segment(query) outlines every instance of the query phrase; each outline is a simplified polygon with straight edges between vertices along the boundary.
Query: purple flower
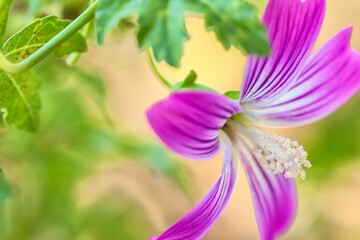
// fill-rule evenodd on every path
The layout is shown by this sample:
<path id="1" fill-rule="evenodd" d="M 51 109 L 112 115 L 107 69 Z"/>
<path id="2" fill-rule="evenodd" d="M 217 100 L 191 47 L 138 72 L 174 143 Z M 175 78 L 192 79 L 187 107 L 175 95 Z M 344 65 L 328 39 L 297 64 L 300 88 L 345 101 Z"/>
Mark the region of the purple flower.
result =
<path id="1" fill-rule="evenodd" d="M 360 55 L 352 50 L 349 45 L 351 29 L 347 28 L 338 33 L 311 57 L 310 53 L 318 36 L 325 12 L 325 0 L 270 0 L 263 21 L 267 27 L 273 51 L 269 58 L 250 57 L 248 61 L 240 99 L 236 101 L 222 95 L 211 92 L 185 90 L 173 93 L 170 97 L 157 103 L 148 110 L 147 115 L 152 128 L 167 147 L 185 157 L 198 160 L 209 159 L 216 155 L 222 147 L 224 156 L 223 167 L 221 175 L 208 194 L 187 214 L 162 234 L 154 239 L 160 240 L 167 239 L 200 239 L 215 222 L 222 212 L 229 200 L 234 188 L 237 176 L 238 159 L 245 170 L 250 186 L 261 239 L 267 240 L 274 239 L 288 229 L 294 218 L 296 210 L 296 189 L 294 177 L 305 177 L 304 167 L 310 167 L 306 152 L 298 143 L 287 138 L 267 133 L 258 128 L 253 124 L 281 127 L 300 125 L 313 122 L 333 112 L 357 92 L 360 86 Z"/>

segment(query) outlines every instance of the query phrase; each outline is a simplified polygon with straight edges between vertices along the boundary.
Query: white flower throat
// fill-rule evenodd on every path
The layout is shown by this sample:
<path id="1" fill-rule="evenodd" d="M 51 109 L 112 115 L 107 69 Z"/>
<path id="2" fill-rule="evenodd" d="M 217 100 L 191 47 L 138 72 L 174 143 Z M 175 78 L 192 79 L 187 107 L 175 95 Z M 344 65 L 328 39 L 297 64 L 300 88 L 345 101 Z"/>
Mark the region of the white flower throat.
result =
<path id="1" fill-rule="evenodd" d="M 265 168 L 270 170 L 275 174 L 282 173 L 285 177 L 292 178 L 299 177 L 303 179 L 305 178 L 305 171 L 303 167 L 311 168 L 311 164 L 307 159 L 308 154 L 297 141 L 293 141 L 287 138 L 273 134 L 267 133 L 261 130 L 241 119 L 237 118 L 230 118 L 222 129 L 229 137 L 233 141 L 239 141 L 241 145 L 242 139 L 246 137 L 253 142 L 254 146 L 251 150 L 254 155 L 258 158 L 260 164 Z"/>

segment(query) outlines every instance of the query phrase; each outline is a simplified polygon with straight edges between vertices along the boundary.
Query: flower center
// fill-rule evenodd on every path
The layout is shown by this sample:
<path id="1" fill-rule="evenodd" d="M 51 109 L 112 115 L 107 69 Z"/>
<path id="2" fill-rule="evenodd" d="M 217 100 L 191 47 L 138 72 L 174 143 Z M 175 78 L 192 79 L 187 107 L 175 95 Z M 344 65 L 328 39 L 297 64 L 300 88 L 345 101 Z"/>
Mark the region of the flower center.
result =
<path id="1" fill-rule="evenodd" d="M 305 172 L 303 166 L 310 168 L 311 164 L 307 159 L 308 154 L 303 148 L 297 141 L 293 141 L 288 138 L 278 136 L 274 134 L 264 133 L 262 142 L 253 148 L 253 152 L 258 158 L 260 163 L 266 168 L 270 170 L 275 174 L 279 173 L 283 173 L 285 177 L 294 178 L 300 176 L 303 180 L 305 177 Z"/>
<path id="2" fill-rule="evenodd" d="M 229 137 L 233 141 L 238 141 L 240 145 L 243 141 L 244 137 L 248 138 L 255 145 L 251 150 L 254 155 L 258 158 L 260 164 L 264 166 L 264 168 L 271 170 L 275 174 L 282 173 L 285 177 L 292 178 L 299 177 L 303 179 L 305 178 L 305 172 L 303 167 L 311 168 L 311 164 L 307 159 L 308 154 L 300 144 L 296 141 L 293 141 L 288 138 L 264 132 L 255 126 L 244 121 L 240 121 L 233 118 L 228 120 L 223 129 L 223 130 Z"/>

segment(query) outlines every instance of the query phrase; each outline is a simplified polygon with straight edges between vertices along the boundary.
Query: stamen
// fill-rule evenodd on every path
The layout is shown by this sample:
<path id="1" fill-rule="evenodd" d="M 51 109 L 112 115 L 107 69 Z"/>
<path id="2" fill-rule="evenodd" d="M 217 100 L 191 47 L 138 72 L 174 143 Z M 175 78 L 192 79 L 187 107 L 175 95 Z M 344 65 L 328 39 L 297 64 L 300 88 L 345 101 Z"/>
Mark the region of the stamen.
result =
<path id="1" fill-rule="evenodd" d="M 292 141 L 288 138 L 267 133 L 263 133 L 263 138 L 260 144 L 259 144 L 253 149 L 253 153 L 257 156 L 261 164 L 266 168 L 270 170 L 275 174 L 279 173 L 283 173 L 285 177 L 290 178 L 294 178 L 300 176 L 303 180 L 305 177 L 305 171 L 303 170 L 303 166 L 310 168 L 311 164 L 307 159 L 308 154 L 303 148 L 297 141 Z"/>
<path id="2" fill-rule="evenodd" d="M 311 168 L 311 164 L 307 159 L 308 154 L 297 141 L 293 141 L 288 138 L 264 132 L 260 129 L 244 121 L 239 121 L 235 119 L 229 119 L 223 128 L 223 130 L 236 145 L 236 140 L 246 137 L 256 145 L 252 150 L 255 155 L 263 166 L 271 171 L 275 174 L 281 173 L 288 178 L 292 178 L 299 177 L 303 179 L 305 178 L 305 172 L 303 167 Z"/>

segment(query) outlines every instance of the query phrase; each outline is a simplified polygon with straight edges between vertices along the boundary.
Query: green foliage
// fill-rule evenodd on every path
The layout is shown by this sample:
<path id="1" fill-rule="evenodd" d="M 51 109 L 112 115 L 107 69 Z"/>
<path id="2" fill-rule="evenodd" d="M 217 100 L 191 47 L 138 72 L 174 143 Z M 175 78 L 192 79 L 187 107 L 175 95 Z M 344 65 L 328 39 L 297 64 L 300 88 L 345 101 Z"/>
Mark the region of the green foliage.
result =
<path id="1" fill-rule="evenodd" d="M 40 99 L 38 91 L 39 85 L 38 79 L 29 71 L 21 74 L 14 75 L 0 70 L 0 107 L 2 114 L 3 122 L 8 125 L 12 125 L 20 129 L 31 131 L 36 130 L 39 124 L 39 113 L 41 106 Z M 60 20 L 54 16 L 50 16 L 40 19 L 38 19 L 15 34 L 6 41 L 2 48 L 4 56 L 11 62 L 19 62 L 27 58 L 50 40 L 71 22 L 67 20 Z M 87 50 L 85 39 L 78 33 L 72 37 L 61 45 L 54 53 L 58 56 L 62 56 L 74 52 L 82 52 Z"/>
<path id="2" fill-rule="evenodd" d="M 136 209 L 128 203 L 116 202 L 110 199 L 101 199 L 101 200 L 83 211 L 83 219 L 80 226 L 83 227 L 96 239 L 114 239 L 114 236 L 118 236 L 121 239 L 135 240 L 140 239 L 147 239 L 151 233 L 148 228 L 142 227 L 139 232 L 139 226 L 149 226 L 150 224 L 143 216 L 145 215 L 138 209 Z"/>
<path id="3" fill-rule="evenodd" d="M 233 46 L 242 50 L 247 54 L 254 54 L 266 56 L 270 54 L 270 46 L 266 37 L 266 31 L 258 19 L 256 8 L 250 4 L 242 0 L 201 0 L 197 1 L 187 0 L 189 8 L 193 11 L 200 14 L 204 14 L 207 29 L 214 31 L 218 39 L 223 45 L 227 49 Z"/>
<path id="4" fill-rule="evenodd" d="M 193 71 L 193 70 L 189 72 L 189 73 L 185 79 L 185 80 L 178 82 L 175 84 L 171 86 L 171 90 L 174 91 L 178 91 L 183 89 L 187 89 L 200 90 L 205 91 L 216 92 L 215 90 L 208 87 L 204 85 L 196 83 L 197 76 L 196 72 Z"/>
<path id="5" fill-rule="evenodd" d="M 118 23 L 133 15 L 137 14 L 140 10 L 142 0 L 127 0 L 121 1 L 105 0 L 101 0 L 99 8 L 96 14 L 96 26 L 97 42 L 100 46 L 103 44 L 105 37 L 110 30 L 118 25 Z"/>
<path id="6" fill-rule="evenodd" d="M 105 106 L 106 88 L 105 84 L 102 78 L 95 74 L 78 68 L 71 68 L 59 62 L 54 66 L 50 67 L 44 64 L 35 72 L 40 79 L 46 79 L 47 83 L 44 87 L 46 91 L 51 91 L 51 94 L 45 94 L 44 99 L 44 108 L 43 113 L 44 123 L 42 129 L 46 129 L 45 133 L 40 128 L 40 132 L 36 134 L 42 137 L 41 139 L 35 139 L 32 141 L 40 143 L 45 140 L 44 145 L 49 144 L 56 146 L 60 145 L 75 149 L 87 154 L 93 158 L 106 155 L 118 155 L 125 156 L 145 162 L 155 170 L 167 176 L 180 186 L 184 187 L 184 182 L 182 178 L 185 169 L 170 157 L 166 150 L 161 146 L 144 141 L 137 137 L 124 133 L 117 132 L 113 128 L 111 120 Z M 76 80 L 76 84 L 72 83 L 75 88 L 65 91 L 52 91 L 68 83 L 63 79 L 70 81 Z M 86 102 L 86 100 L 92 99 L 93 105 L 97 107 L 103 119 L 99 120 L 94 116 L 94 107 L 90 108 Z M 54 136 L 55 143 L 48 142 L 52 137 L 46 138 L 47 133 Z M 48 81 L 48 76 L 53 76 L 52 81 Z M 47 130 L 52 128 L 53 132 Z M 61 74 L 58 72 L 61 68 Z"/>
<path id="7" fill-rule="evenodd" d="M 0 70 L 0 123 L 17 127 L 0 131 L 0 165 L 11 181 L 11 187 L 0 169 L 0 239 L 13 240 L 38 239 L 64 240 L 143 239 L 149 237 L 153 227 L 140 205 L 122 191 L 120 196 L 107 195 L 94 191 L 98 198 L 88 204 L 82 204 L 83 196 L 78 191 L 84 183 L 93 179 L 111 159 L 116 160 L 117 166 L 122 167 L 134 162 L 147 167 L 151 173 L 164 175 L 176 186 L 186 193 L 186 169 L 172 158 L 164 147 L 145 141 L 142 136 L 133 136 L 115 128 L 105 104 L 106 86 L 102 78 L 87 69 L 66 66 L 63 62 L 51 58 L 27 72 L 15 75 Z M 91 23 L 98 1 L 100 5 L 96 13 L 96 35 L 98 43 L 102 44 L 106 35 L 115 27 L 125 29 L 136 28 L 138 45 L 142 50 L 151 48 L 157 61 L 164 61 L 173 66 L 179 66 L 185 42 L 189 37 L 185 25 L 186 15 L 194 15 L 204 17 L 206 29 L 213 32 L 226 49 L 234 46 L 247 54 L 268 55 L 270 50 L 265 31 L 258 18 L 256 8 L 242 0 L 99 0 L 76 19 L 65 34 L 60 34 L 72 22 L 49 16 L 36 20 L 8 39 L 0 50 L 12 64 L 0 58 L 0 68 L 7 64 L 7 71 L 12 72 L 22 68 L 21 61 L 27 59 L 56 36 L 68 40 L 63 43 L 53 44 L 57 51 L 44 47 L 58 56 L 71 55 L 67 62 L 75 63 L 80 53 L 87 50 L 84 37 L 90 36 Z M 359 100 L 353 100 L 353 104 L 321 123 L 319 136 L 309 147 L 305 145 L 314 166 L 309 172 L 309 177 L 317 175 L 319 180 L 326 180 L 342 163 L 357 160 L 360 153 L 360 117 L 357 108 Z M 16 19 L 20 24 L 8 21 L 8 14 L 13 0 L 0 0 L 0 39 L 2 44 L 7 22 L 11 22 L 10 33 L 33 17 L 56 13 L 74 20 L 83 10 L 86 5 L 94 1 L 22 0 L 12 9 L 17 15 Z M 197 74 L 192 70 L 184 80 L 174 85 L 165 79 L 164 83 L 173 91 L 192 89 L 215 91 L 196 82 Z M 224 94 L 236 101 L 240 95 L 240 91 L 229 91 Z M 40 108 L 39 80 L 42 81 L 41 98 L 44 104 L 41 113 Z M 32 62 L 36 63 L 48 56 L 47 53 Z M 37 129 L 36 133 L 29 133 L 18 129 L 33 131 Z M 126 189 L 130 188 L 129 181 L 126 177 Z M 156 192 L 149 189 L 146 196 Z M 233 118 L 244 117 L 237 113 Z M 43 123 L 39 124 L 40 115 Z"/>
<path id="8" fill-rule="evenodd" d="M 1 169 L 0 170 L 0 204 L 6 199 L 7 199 L 10 194 L 11 190 L 11 188 L 8 182 L 7 182 Z M 0 206 L 1 208 L 1 204 Z"/>
<path id="9" fill-rule="evenodd" d="M 107 33 L 121 21 L 130 16 L 134 15 L 138 16 L 138 31 L 137 36 L 139 47 L 142 49 L 149 47 L 153 49 L 154 55 L 157 61 L 165 60 L 169 64 L 178 68 L 183 51 L 184 42 L 189 38 L 185 25 L 185 15 L 188 13 L 195 13 L 205 17 L 206 26 L 209 30 L 214 31 L 219 40 L 227 49 L 234 46 L 249 54 L 268 55 L 270 52 L 270 47 L 267 41 L 265 29 L 260 22 L 257 16 L 257 12 L 254 6 L 242 0 L 232 0 L 220 1 L 202 0 L 198 1 L 186 0 L 163 0 L 159 1 L 145 0 L 132 0 L 120 1 L 102 0 L 96 15 L 96 24 L 97 40 L 99 44 L 102 44 Z"/>
<path id="10" fill-rule="evenodd" d="M 49 15 L 56 15 L 62 18 L 70 19 L 74 19 L 84 11 L 88 6 L 91 1 L 93 2 L 95 0 L 83 0 L 79 1 L 69 0 L 62 0 L 61 2 L 57 0 L 17 0 L 16 3 L 18 4 L 27 5 L 26 14 L 28 19 L 34 19 L 43 17 Z"/>
<path id="11" fill-rule="evenodd" d="M 99 166 L 113 159 L 119 160 L 123 164 L 130 161 L 146 164 L 153 172 L 163 174 L 184 190 L 184 168 L 171 158 L 168 153 L 163 147 L 144 141 L 137 137 L 117 131 L 107 121 L 108 116 L 104 116 L 104 101 L 106 94 L 104 81 L 97 75 L 79 68 L 69 67 L 57 60 L 42 64 L 35 69 L 34 73 L 44 82 L 42 88 L 43 108 L 41 112 L 42 124 L 36 133 L 30 133 L 13 129 L 4 130 L 0 139 L 0 161 L 20 173 L 24 181 L 16 181 L 15 189 L 17 194 L 11 195 L 8 199 L 9 203 L 5 222 L 12 222 L 10 226 L 1 227 L 0 239 L 12 240 L 33 239 L 50 239 L 54 240 L 75 239 L 81 239 L 85 236 L 91 236 L 91 239 L 142 239 L 148 236 L 153 227 L 145 215 L 140 213 L 135 203 L 122 197 L 121 199 L 106 196 L 86 206 L 79 206 L 76 192 L 79 186 L 84 180 L 92 177 L 97 171 Z M 142 231 L 136 231 L 136 227 L 140 222 L 142 226 Z"/>
<path id="12" fill-rule="evenodd" d="M 38 81 L 32 74 L 28 72 L 21 74 L 15 75 L 8 73 L 6 73 L 0 70 L 0 106 L 3 122 L 8 125 L 12 125 L 20 129 L 32 131 L 36 130 L 39 124 L 39 111 L 41 107 L 40 98 L 38 91 L 39 85 Z"/>
<path id="13" fill-rule="evenodd" d="M 184 81 L 184 85 L 183 83 L 184 86 L 189 85 L 190 85 L 194 84 L 197 78 L 197 73 L 195 71 L 191 70 L 188 74 Z"/>
<path id="14" fill-rule="evenodd" d="M 6 58 L 12 62 L 19 62 L 27 58 L 55 36 L 67 26 L 72 21 L 58 19 L 56 16 L 48 16 L 41 19 L 37 19 L 32 23 L 21 30 L 6 41 L 3 47 L 3 52 Z M 55 52 L 56 55 L 61 56 L 69 54 L 73 52 L 83 52 L 87 50 L 85 39 L 83 38 L 81 34 L 77 33 L 61 45 Z"/>
<path id="15" fill-rule="evenodd" d="M 232 90 L 225 92 L 224 95 L 234 100 L 239 100 L 240 98 L 240 91 Z"/>
<path id="16" fill-rule="evenodd" d="M 13 0 L 0 0 L 0 41 L 1 45 L 2 43 L 4 36 L 7 24 L 8 19 L 8 15 L 12 4 Z"/>
<path id="17" fill-rule="evenodd" d="M 138 20 L 139 28 L 138 34 L 137 36 L 139 47 L 143 49 L 149 47 L 153 48 L 155 59 L 158 61 L 166 60 L 168 64 L 178 67 L 180 59 L 183 53 L 183 44 L 189 38 L 185 26 L 184 14 L 186 10 L 182 1 L 183 0 L 157 1 L 148 0 L 143 2 L 141 13 Z"/>

